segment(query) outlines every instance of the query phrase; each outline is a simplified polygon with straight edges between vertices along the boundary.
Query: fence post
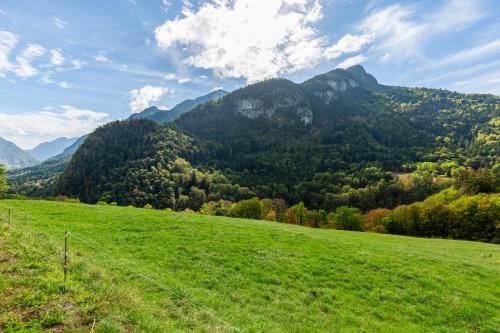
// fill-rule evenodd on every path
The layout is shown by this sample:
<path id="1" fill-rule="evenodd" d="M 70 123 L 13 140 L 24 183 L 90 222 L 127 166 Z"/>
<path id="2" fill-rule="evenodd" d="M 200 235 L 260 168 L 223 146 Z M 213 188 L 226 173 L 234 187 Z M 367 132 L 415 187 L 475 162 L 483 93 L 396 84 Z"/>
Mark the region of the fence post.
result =
<path id="1" fill-rule="evenodd" d="M 68 234 L 66 230 L 65 229 L 64 238 L 64 292 L 68 291 L 67 290 L 66 282 L 67 280 L 67 244 Z"/>

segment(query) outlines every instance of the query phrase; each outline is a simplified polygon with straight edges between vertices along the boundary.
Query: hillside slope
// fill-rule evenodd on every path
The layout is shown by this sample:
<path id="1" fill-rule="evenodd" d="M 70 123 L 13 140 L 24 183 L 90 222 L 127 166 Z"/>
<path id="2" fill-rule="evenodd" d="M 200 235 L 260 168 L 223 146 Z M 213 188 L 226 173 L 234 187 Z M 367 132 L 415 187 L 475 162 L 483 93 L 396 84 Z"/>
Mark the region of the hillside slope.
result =
<path id="1" fill-rule="evenodd" d="M 157 208 L 177 208 L 176 203 L 183 200 L 210 200 L 210 186 L 205 181 L 200 187 L 194 176 L 191 189 L 179 191 L 163 190 L 177 186 L 162 175 L 167 171 L 153 162 L 161 160 L 166 156 L 173 161 L 177 157 L 186 159 L 195 170 L 221 173 L 233 184 L 246 188 L 259 197 L 284 199 L 290 204 L 302 202 L 309 208 L 332 211 L 342 204 L 356 205 L 357 199 L 346 202 L 346 197 L 359 189 L 381 185 L 388 190 L 377 198 L 398 194 L 389 188 L 395 173 L 411 172 L 423 161 L 447 166 L 448 173 L 459 167 L 491 167 L 500 162 L 500 121 L 500 98 L 492 95 L 468 95 L 434 89 L 391 87 L 380 84 L 359 65 L 346 70 L 337 69 L 298 84 L 284 79 L 266 80 L 235 91 L 216 101 L 201 105 L 168 124 L 142 136 L 133 135 L 135 142 L 126 146 L 119 142 L 131 142 L 128 138 L 116 136 L 122 128 L 135 127 L 141 133 L 141 123 L 130 121 L 106 126 L 91 135 L 92 140 L 82 146 L 82 154 L 77 153 L 61 178 L 57 189 L 58 193 L 92 202 L 110 199 L 124 205 L 132 204 L 130 198 L 143 203 L 145 197 L 153 198 L 150 204 Z M 142 185 L 117 161 L 131 153 L 141 166 L 141 174 L 156 175 Z M 168 148 L 179 143 L 167 141 L 177 136 L 164 135 L 165 128 L 173 129 L 189 138 L 189 147 L 174 152 Z M 388 204 L 373 196 L 362 209 L 382 207 L 391 208 L 408 200 L 395 200 Z M 434 191 L 430 180 L 417 199 L 422 200 Z M 136 147 L 148 147 L 153 136 L 158 149 L 153 152 L 146 148 L 142 154 Z M 107 166 L 111 169 L 96 170 L 95 165 Z M 115 159 L 116 151 L 121 151 L 121 155 Z M 118 178 L 120 186 L 113 186 Z"/>
<path id="2" fill-rule="evenodd" d="M 500 249 L 497 245 L 432 239 L 421 239 L 364 233 L 311 229 L 262 221 L 241 220 L 129 208 L 96 206 L 38 201 L 0 201 L 0 216 L 5 221 L 8 207 L 12 207 L 13 225 L 20 238 L 17 244 L 11 233 L 0 231 L 0 269 L 19 264 L 19 269 L 6 275 L 0 287 L 0 330 L 35 328 L 68 328 L 75 325 L 88 332 L 95 319 L 95 331 L 149 331 L 288 332 L 498 332 L 500 268 L 498 260 Z M 62 248 L 64 231 L 69 231 L 69 292 L 61 295 L 62 277 L 59 252 L 48 255 L 49 249 L 56 251 Z M 14 245 L 32 247 L 26 255 Z"/>
<path id="3" fill-rule="evenodd" d="M 9 169 L 21 168 L 33 165 L 38 163 L 37 159 L 32 156 L 17 146 L 13 143 L 2 138 L 0 138 L 0 165 L 3 165 Z"/>

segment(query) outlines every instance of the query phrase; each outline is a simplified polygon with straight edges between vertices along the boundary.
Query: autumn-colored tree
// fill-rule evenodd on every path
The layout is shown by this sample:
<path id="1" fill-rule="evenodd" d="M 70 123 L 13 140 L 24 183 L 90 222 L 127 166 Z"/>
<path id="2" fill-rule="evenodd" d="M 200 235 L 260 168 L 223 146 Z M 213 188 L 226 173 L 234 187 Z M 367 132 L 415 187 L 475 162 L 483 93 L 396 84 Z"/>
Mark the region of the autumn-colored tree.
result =
<path id="1" fill-rule="evenodd" d="M 371 232 L 383 233 L 387 233 L 387 230 L 382 221 L 385 218 L 389 216 L 391 210 L 382 208 L 377 208 L 379 209 L 374 209 L 365 214 L 363 218 L 363 230 Z"/>

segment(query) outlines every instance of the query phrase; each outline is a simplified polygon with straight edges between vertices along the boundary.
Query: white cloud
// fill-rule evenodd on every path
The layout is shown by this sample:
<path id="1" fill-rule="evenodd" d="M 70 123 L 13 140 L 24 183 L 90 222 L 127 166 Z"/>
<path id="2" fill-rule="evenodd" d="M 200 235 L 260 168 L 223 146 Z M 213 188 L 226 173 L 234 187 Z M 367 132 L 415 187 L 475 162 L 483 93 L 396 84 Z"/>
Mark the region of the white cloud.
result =
<path id="1" fill-rule="evenodd" d="M 33 60 L 45 54 L 46 50 L 42 46 L 35 44 L 29 44 L 27 48 L 22 51 L 16 58 L 17 63 L 13 70 L 16 75 L 23 78 L 31 77 L 36 75 L 40 72 L 32 65 Z"/>
<path id="2" fill-rule="evenodd" d="M 101 54 L 97 55 L 92 57 L 96 60 L 96 61 L 106 63 L 111 61 L 105 56 L 106 55 Z"/>
<path id="3" fill-rule="evenodd" d="M 12 69 L 13 65 L 9 60 L 10 55 L 12 51 L 18 42 L 18 37 L 13 34 L 7 31 L 0 31 L 0 74 L 10 71 Z M 5 74 L 2 75 L 5 76 Z"/>
<path id="4" fill-rule="evenodd" d="M 62 88 L 65 89 L 71 88 L 74 86 L 64 81 L 61 82 L 57 84 L 57 85 Z"/>
<path id="5" fill-rule="evenodd" d="M 166 22 L 155 30 L 156 38 L 160 47 L 167 49 L 177 44 L 185 46 L 192 53 L 184 60 L 185 64 L 212 70 L 218 77 L 227 77 L 246 78 L 249 82 L 312 67 L 323 58 L 323 48 L 324 40 L 320 37 L 313 25 L 322 18 L 320 0 L 268 0 L 264 1 L 246 0 L 215 0 L 204 4 L 195 12 L 188 6 L 184 7 L 182 16 Z"/>
<path id="6" fill-rule="evenodd" d="M 68 23 L 57 17 L 54 17 L 53 19 L 53 23 L 55 24 L 57 28 L 62 29 L 66 29 L 68 25 Z"/>
<path id="7" fill-rule="evenodd" d="M 335 44 L 325 50 L 325 55 L 327 59 L 335 59 L 346 53 L 358 52 L 366 45 L 371 41 L 372 37 L 370 34 L 364 34 L 359 36 L 355 36 L 348 34 L 343 37 Z"/>
<path id="8" fill-rule="evenodd" d="M 162 0 L 162 8 L 166 13 L 170 7 L 172 3 L 172 0 Z"/>
<path id="9" fill-rule="evenodd" d="M 180 84 L 183 84 L 191 82 L 191 79 L 189 78 L 182 78 L 178 80 L 179 85 Z"/>
<path id="10" fill-rule="evenodd" d="M 436 65 L 442 66 L 444 65 L 459 64 L 463 64 L 469 61 L 473 61 L 494 54 L 500 53 L 500 39 L 496 39 L 485 44 L 462 50 L 447 57 L 437 62 Z"/>
<path id="11" fill-rule="evenodd" d="M 51 57 L 51 64 L 55 66 L 59 66 L 63 64 L 65 60 L 63 56 L 60 51 L 61 50 L 52 49 L 51 51 L 50 49 Z"/>
<path id="12" fill-rule="evenodd" d="M 162 96 L 170 90 L 164 87 L 147 85 L 142 88 L 130 91 L 130 95 L 131 101 L 129 105 L 132 113 L 138 113 L 151 106 L 151 103 L 155 102 L 161 99 Z"/>
<path id="13" fill-rule="evenodd" d="M 177 79 L 177 75 L 173 73 L 169 73 L 165 74 L 163 78 L 166 80 L 175 80 Z"/>
<path id="14" fill-rule="evenodd" d="M 343 69 L 356 65 L 360 64 L 366 61 L 367 59 L 366 55 L 360 54 L 346 59 L 337 65 L 337 68 L 341 68 Z"/>
<path id="15" fill-rule="evenodd" d="M 367 17 L 360 23 L 359 28 L 361 31 L 372 36 L 376 43 L 376 49 L 383 50 L 386 54 L 388 50 L 392 53 L 400 55 L 413 56 L 418 53 L 418 48 L 425 37 L 426 24 L 412 20 L 414 13 L 411 8 L 398 5 L 393 5 L 374 12 Z"/>
<path id="16" fill-rule="evenodd" d="M 21 147 L 26 149 L 34 147 L 38 143 L 54 139 L 58 137 L 77 137 L 91 132 L 98 126 L 103 124 L 109 121 L 109 114 L 96 112 L 89 110 L 81 109 L 68 105 L 63 105 L 56 108 L 51 107 L 45 108 L 37 112 L 31 112 L 11 114 L 0 113 L 0 136 L 4 137 L 9 140 L 13 141 Z"/>
<path id="17" fill-rule="evenodd" d="M 427 42 L 435 38 L 442 37 L 443 34 L 460 31 L 479 21 L 487 14 L 480 0 L 448 0 L 431 13 L 425 13 L 419 16 L 415 6 L 405 6 L 398 4 L 372 11 L 357 27 L 360 32 L 372 36 L 374 51 L 383 56 L 388 53 L 392 56 L 397 55 L 400 59 L 409 58 L 417 58 L 423 56 L 423 49 Z"/>
<path id="18" fill-rule="evenodd" d="M 72 60 L 71 63 L 73 65 L 72 69 L 77 70 L 82 68 L 86 63 L 86 62 L 76 59 L 74 60 Z"/>

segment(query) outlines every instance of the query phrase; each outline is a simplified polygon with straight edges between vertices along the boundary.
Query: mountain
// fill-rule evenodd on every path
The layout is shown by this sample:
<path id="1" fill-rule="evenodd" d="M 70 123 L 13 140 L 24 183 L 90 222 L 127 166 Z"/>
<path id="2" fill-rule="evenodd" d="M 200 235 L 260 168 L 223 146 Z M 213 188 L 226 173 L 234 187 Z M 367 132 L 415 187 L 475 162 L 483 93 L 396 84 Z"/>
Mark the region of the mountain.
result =
<path id="1" fill-rule="evenodd" d="M 500 162 L 500 122 L 500 98 L 492 95 L 464 94 L 436 89 L 397 87 L 382 85 L 360 65 L 345 69 L 336 69 L 298 84 L 284 79 L 266 80 L 237 90 L 213 102 L 200 105 L 165 126 L 152 127 L 132 120 L 110 124 L 93 133 L 75 154 L 58 182 L 57 192 L 91 202 L 98 200 L 112 200 L 124 205 L 149 203 L 158 208 L 180 208 L 196 208 L 200 202 L 222 199 L 230 200 L 255 195 L 261 197 L 285 199 L 290 204 L 304 202 L 307 207 L 331 211 L 340 205 L 357 206 L 364 210 L 380 207 L 390 207 L 423 199 L 441 188 L 425 175 L 408 185 L 398 181 L 394 174 L 414 171 L 423 161 L 428 173 L 447 175 L 459 167 L 493 167 Z M 219 174 L 230 182 L 211 186 L 209 179 L 216 176 L 201 176 L 206 172 Z M 133 142 L 122 136 L 134 131 L 144 134 L 133 136 Z M 172 178 L 171 170 L 183 170 L 177 178 Z M 191 170 L 191 176 L 186 177 L 185 170 Z"/>
<path id="2" fill-rule="evenodd" d="M 86 139 L 88 134 L 76 139 L 74 143 L 64 149 L 61 153 L 46 160 L 39 164 L 24 168 L 14 170 L 10 170 L 7 174 L 9 186 L 11 192 L 36 197 L 53 196 L 53 185 L 60 174 L 64 171 L 72 156 L 78 148 Z"/>
<path id="3" fill-rule="evenodd" d="M 169 110 L 161 110 L 154 106 L 146 109 L 140 113 L 134 114 L 130 116 L 130 119 L 149 119 L 159 123 L 168 123 L 173 121 L 183 114 L 202 104 L 212 101 L 215 101 L 223 97 L 229 93 L 223 90 L 215 90 L 209 94 L 199 97 L 195 99 L 190 99 L 186 100 L 175 106 Z"/>
<path id="4" fill-rule="evenodd" d="M 34 148 L 26 152 L 30 153 L 33 156 L 40 161 L 44 161 L 51 157 L 55 156 L 63 152 L 66 148 L 70 146 L 78 140 L 78 138 L 70 138 L 62 137 L 51 141 L 42 143 L 38 145 Z"/>
<path id="5" fill-rule="evenodd" d="M 28 153 L 24 151 L 13 143 L 2 138 L 0 138 L 0 165 L 4 165 L 7 169 L 13 169 L 25 167 L 33 165 L 39 162 L 35 158 Z"/>

